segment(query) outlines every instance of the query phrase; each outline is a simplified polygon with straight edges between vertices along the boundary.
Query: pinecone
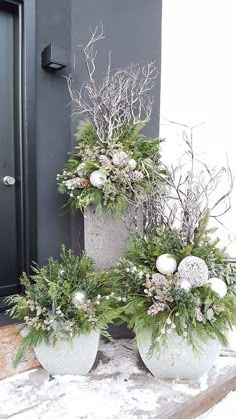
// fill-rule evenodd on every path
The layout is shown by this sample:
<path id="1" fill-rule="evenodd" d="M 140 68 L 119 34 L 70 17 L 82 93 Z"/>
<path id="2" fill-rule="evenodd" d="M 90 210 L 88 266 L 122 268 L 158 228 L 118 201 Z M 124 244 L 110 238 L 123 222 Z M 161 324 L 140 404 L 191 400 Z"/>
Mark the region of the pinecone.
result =
<path id="1" fill-rule="evenodd" d="M 90 185 L 90 183 L 88 179 L 82 178 L 81 178 L 79 183 L 78 181 L 78 188 L 81 189 L 85 189 L 89 187 Z"/>
<path id="2" fill-rule="evenodd" d="M 84 178 L 76 177 L 77 178 L 70 179 L 65 182 L 65 186 L 70 190 L 78 189 L 82 189 L 87 188 L 90 184 L 89 180 Z"/>
<path id="3" fill-rule="evenodd" d="M 154 273 L 153 275 L 152 273 L 151 281 L 156 287 L 161 288 L 165 287 L 167 283 L 167 278 L 163 275 L 159 273 Z"/>
<path id="4" fill-rule="evenodd" d="M 137 170 L 135 170 L 129 173 L 129 179 L 133 182 L 137 182 L 143 179 L 144 176 L 143 173 Z"/>

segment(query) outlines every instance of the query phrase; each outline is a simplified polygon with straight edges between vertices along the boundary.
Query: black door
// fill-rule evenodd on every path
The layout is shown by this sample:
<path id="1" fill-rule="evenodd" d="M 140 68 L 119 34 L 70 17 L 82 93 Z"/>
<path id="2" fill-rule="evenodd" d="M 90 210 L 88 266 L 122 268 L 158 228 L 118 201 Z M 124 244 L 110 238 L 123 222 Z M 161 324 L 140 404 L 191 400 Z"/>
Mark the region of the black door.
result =
<path id="1" fill-rule="evenodd" d="M 15 106 L 14 101 L 18 97 L 15 72 L 18 72 L 17 63 L 17 52 L 14 44 L 15 40 L 16 16 L 0 8 L 0 296 L 4 296 L 16 292 L 18 284 L 18 247 L 17 224 L 17 202 L 18 190 L 20 181 L 17 177 L 16 169 L 17 165 L 16 158 L 16 141 L 17 135 L 16 131 Z"/>

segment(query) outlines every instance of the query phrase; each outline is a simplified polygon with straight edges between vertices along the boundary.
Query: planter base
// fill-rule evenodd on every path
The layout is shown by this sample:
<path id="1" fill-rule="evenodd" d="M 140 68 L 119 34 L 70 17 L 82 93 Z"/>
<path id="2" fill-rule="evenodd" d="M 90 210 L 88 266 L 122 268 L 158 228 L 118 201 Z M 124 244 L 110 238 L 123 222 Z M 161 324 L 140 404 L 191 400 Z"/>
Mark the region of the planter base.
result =
<path id="1" fill-rule="evenodd" d="M 147 333 L 138 341 L 138 346 L 141 357 L 146 366 L 155 377 L 163 379 L 173 379 L 198 380 L 210 369 L 220 351 L 221 347 L 220 343 L 214 340 L 209 340 L 206 344 L 202 344 L 202 349 L 200 353 L 194 354 L 192 349 L 183 338 L 174 333 L 168 337 L 168 342 L 161 352 L 155 353 L 151 356 L 148 355 L 149 349 L 151 345 L 151 334 Z"/>
<path id="2" fill-rule="evenodd" d="M 72 342 L 64 341 L 60 341 L 54 346 L 49 346 L 45 344 L 41 344 L 34 348 L 35 353 L 42 367 L 51 375 L 64 375 L 68 374 L 77 375 L 85 375 L 90 371 L 94 363 L 97 353 L 99 341 L 99 333 L 94 331 L 88 335 L 82 335 L 74 338 Z"/>

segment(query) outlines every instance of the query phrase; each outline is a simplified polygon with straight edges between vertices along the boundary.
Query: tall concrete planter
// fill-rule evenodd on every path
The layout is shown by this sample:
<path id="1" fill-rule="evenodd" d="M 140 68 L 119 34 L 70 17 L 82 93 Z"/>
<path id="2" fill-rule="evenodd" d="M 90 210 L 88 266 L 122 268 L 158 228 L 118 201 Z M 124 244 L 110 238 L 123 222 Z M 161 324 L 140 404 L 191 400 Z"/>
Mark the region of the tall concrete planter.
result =
<path id="1" fill-rule="evenodd" d="M 130 206 L 129 209 L 123 217 L 106 212 L 108 211 L 104 207 L 101 216 L 96 215 L 95 208 L 91 206 L 85 210 L 84 221 L 85 250 L 90 257 L 92 257 L 95 263 L 95 268 L 99 271 L 104 270 L 113 266 L 117 263 L 119 259 L 122 255 L 126 245 L 129 234 L 132 231 L 143 232 L 143 219 L 142 212 Z M 117 339 L 126 338 L 133 338 L 134 336 L 133 332 L 127 328 L 125 324 L 120 325 L 111 325 L 108 330 L 112 337 Z"/>
<path id="2" fill-rule="evenodd" d="M 85 210 L 84 223 L 85 249 L 88 255 L 94 259 L 96 270 L 102 270 L 114 266 L 122 255 L 124 249 L 130 232 L 136 230 L 141 232 L 143 228 L 143 222 L 142 213 L 130 207 L 126 214 L 122 217 L 107 212 L 107 210 L 103 208 L 102 214 L 100 216 L 96 215 L 95 209 L 94 207 L 90 207 Z"/>

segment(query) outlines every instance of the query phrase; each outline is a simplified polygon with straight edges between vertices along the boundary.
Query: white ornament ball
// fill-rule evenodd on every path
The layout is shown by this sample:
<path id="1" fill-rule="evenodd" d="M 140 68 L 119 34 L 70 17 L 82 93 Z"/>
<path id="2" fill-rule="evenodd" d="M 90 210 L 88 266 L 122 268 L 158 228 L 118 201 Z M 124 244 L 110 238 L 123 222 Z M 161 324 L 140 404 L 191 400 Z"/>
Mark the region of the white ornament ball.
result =
<path id="1" fill-rule="evenodd" d="M 105 173 L 99 170 L 95 170 L 95 171 L 91 173 L 90 178 L 90 183 L 95 187 L 99 189 L 101 189 L 104 185 L 106 183 L 107 177 Z"/>
<path id="2" fill-rule="evenodd" d="M 210 278 L 208 281 L 208 283 L 210 287 L 214 292 L 218 294 L 220 298 L 224 298 L 227 293 L 227 287 L 224 281 L 218 278 L 217 278 L 213 277 L 215 278 Z"/>
<path id="3" fill-rule="evenodd" d="M 65 270 L 61 269 L 59 271 L 60 276 L 63 276 L 65 272 Z"/>
<path id="4" fill-rule="evenodd" d="M 180 287 L 181 288 L 187 291 L 191 289 L 191 283 L 187 280 L 185 280 L 181 282 Z"/>
<path id="5" fill-rule="evenodd" d="M 136 160 L 132 159 L 131 158 L 128 162 L 129 167 L 132 171 L 133 170 L 136 168 L 137 164 Z"/>
<path id="6" fill-rule="evenodd" d="M 175 259 L 175 258 L 168 254 L 163 254 L 157 258 L 156 265 L 157 269 L 161 274 L 166 275 L 171 274 L 175 272 L 177 267 L 177 263 Z"/>
<path id="7" fill-rule="evenodd" d="M 76 307 L 77 307 L 86 303 L 87 297 L 87 295 L 85 291 L 84 290 L 81 290 L 77 291 L 73 294 L 72 299 L 72 304 Z"/>
<path id="8" fill-rule="evenodd" d="M 84 170 L 86 166 L 86 165 L 85 163 L 81 163 L 77 168 L 77 172 L 78 176 L 82 177 L 84 174 Z"/>
<path id="9" fill-rule="evenodd" d="M 204 285 L 208 280 L 208 268 L 204 260 L 198 257 L 192 256 L 188 256 L 183 259 L 179 265 L 178 270 L 180 277 L 181 283 L 184 281 L 188 281 L 191 285 L 193 287 L 200 287 Z"/>
<path id="10" fill-rule="evenodd" d="M 125 166 L 127 164 L 128 160 L 128 156 L 126 152 L 122 151 L 117 151 L 113 156 L 112 161 L 115 166 Z"/>

